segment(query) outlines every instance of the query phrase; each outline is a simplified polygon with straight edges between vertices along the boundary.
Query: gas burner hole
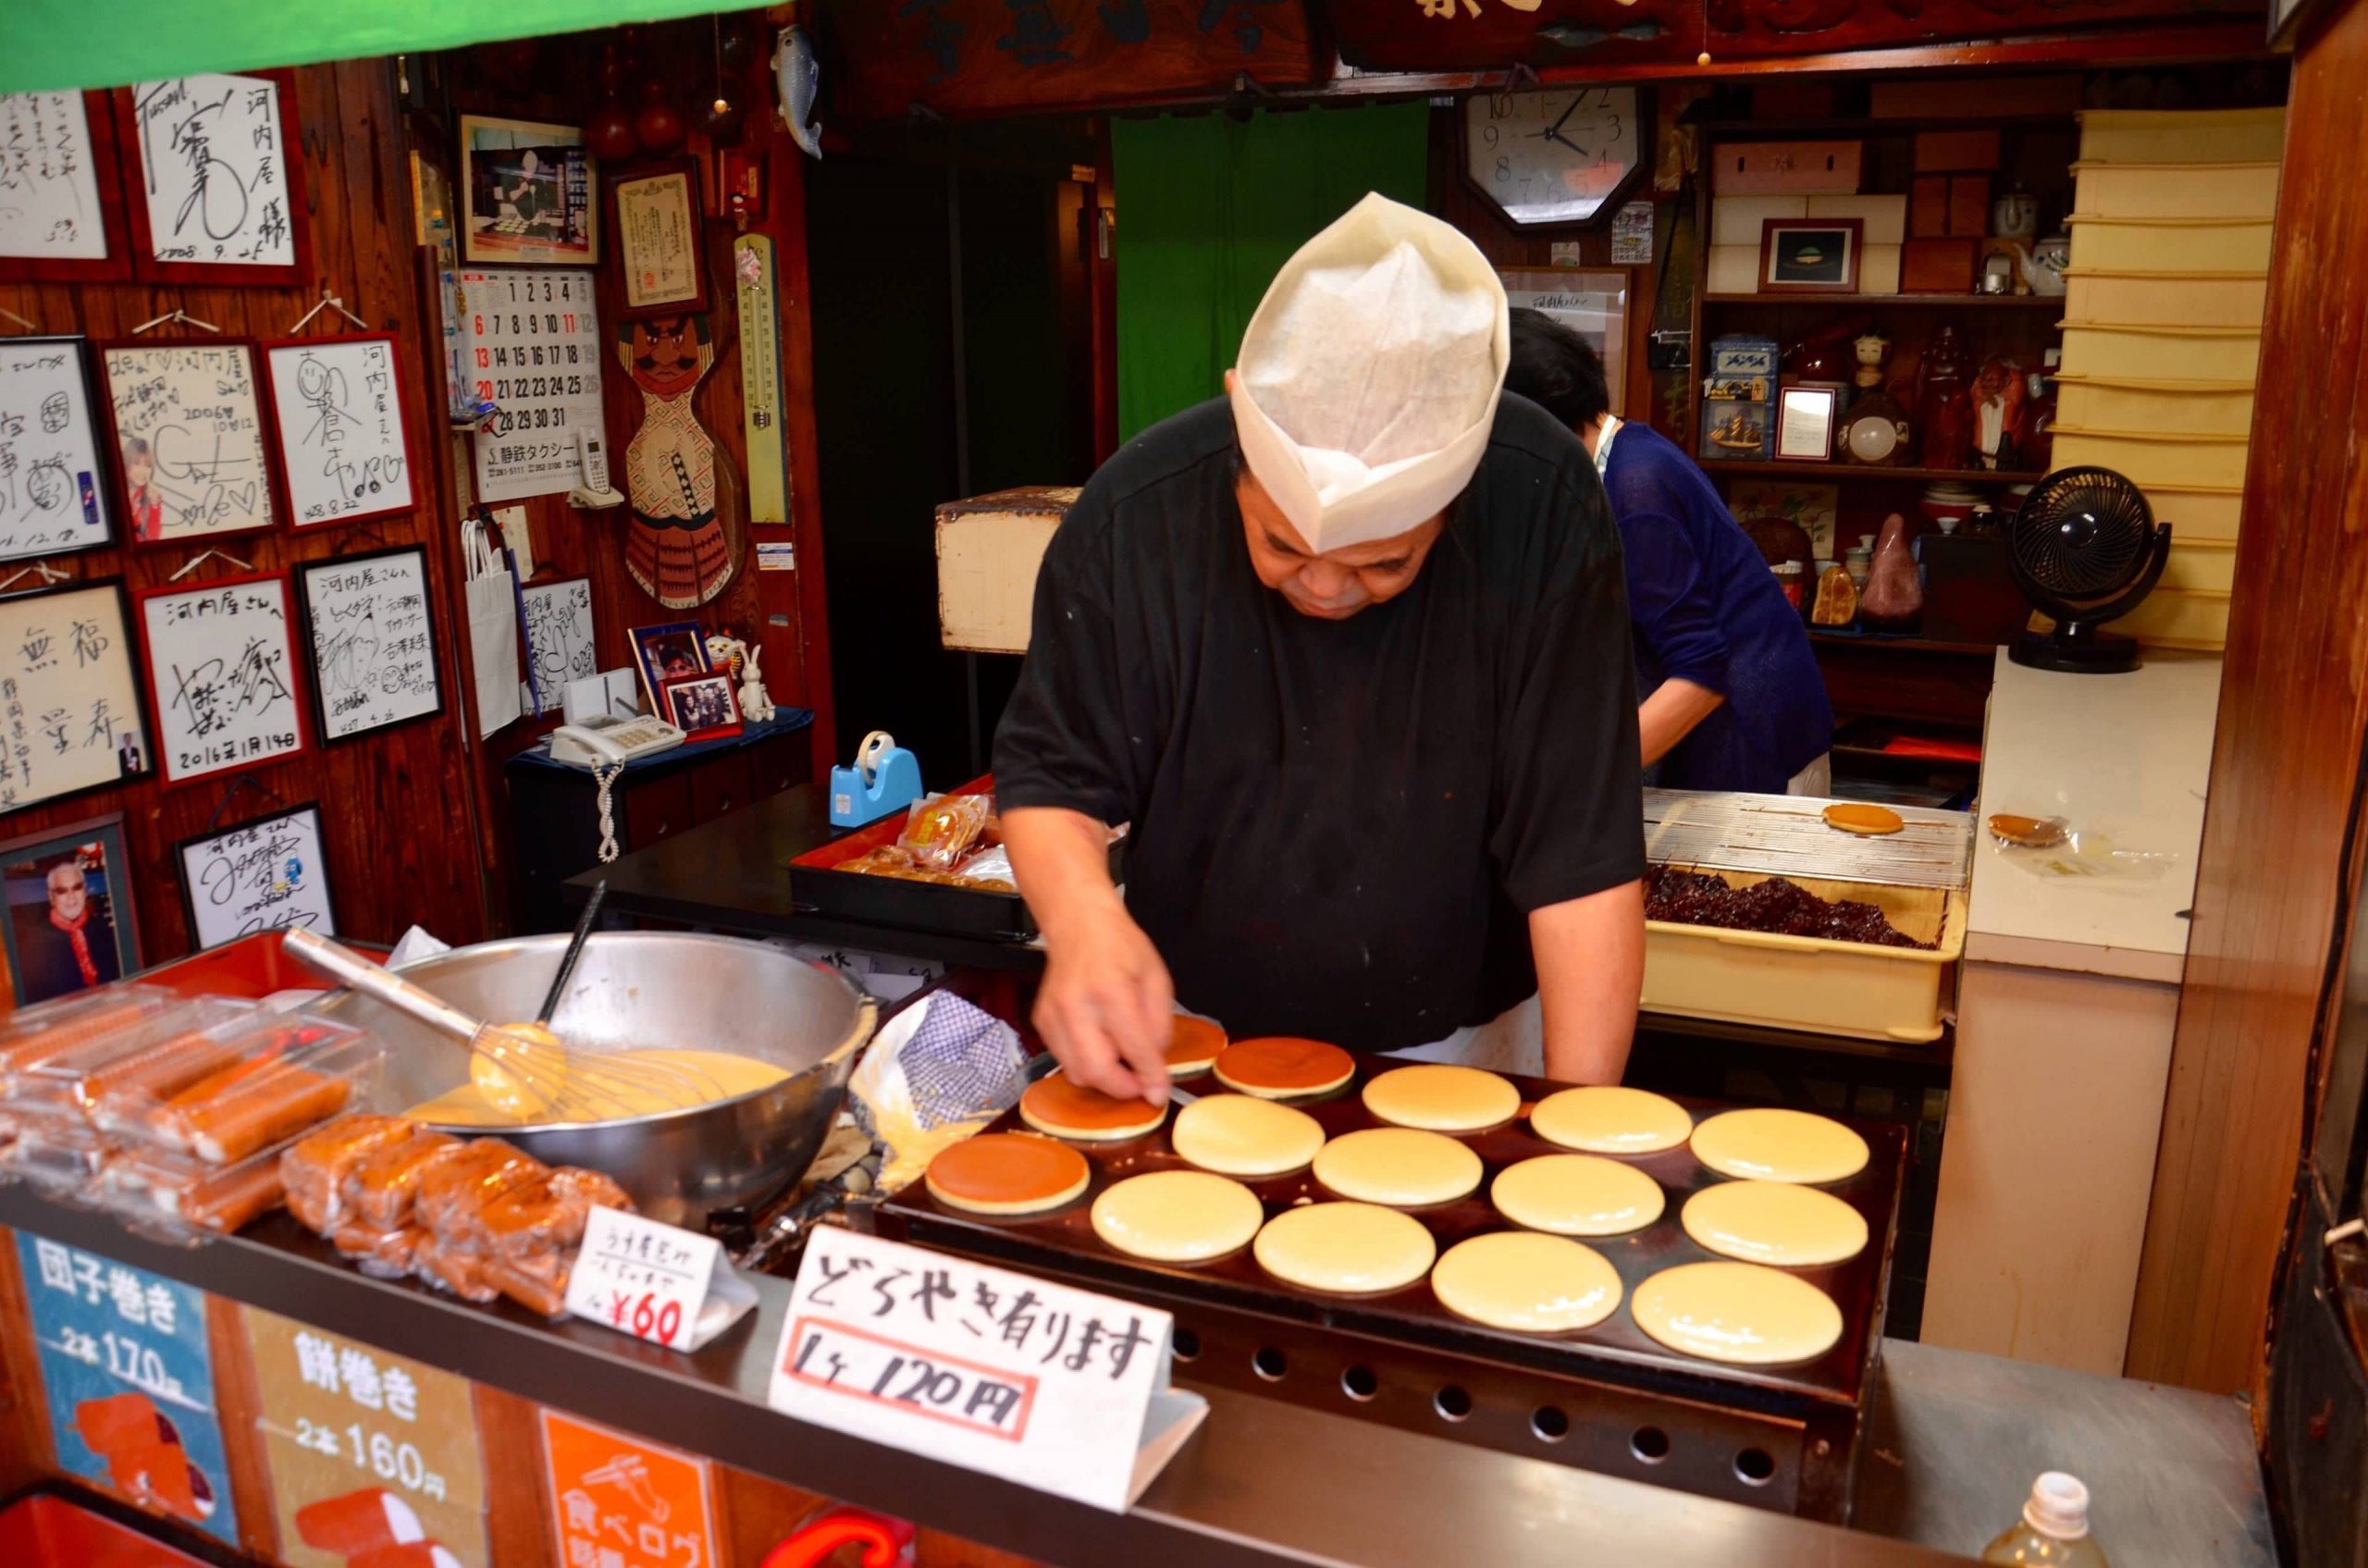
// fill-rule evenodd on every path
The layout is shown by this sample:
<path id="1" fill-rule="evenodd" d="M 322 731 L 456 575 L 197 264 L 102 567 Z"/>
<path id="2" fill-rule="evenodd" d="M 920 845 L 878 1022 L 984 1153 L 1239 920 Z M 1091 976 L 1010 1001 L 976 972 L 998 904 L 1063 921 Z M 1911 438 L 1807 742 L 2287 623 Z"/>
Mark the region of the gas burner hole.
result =
<path id="1" fill-rule="evenodd" d="M 1363 1402 L 1375 1398 L 1378 1390 L 1378 1378 L 1372 1369 L 1360 1365 L 1352 1365 L 1344 1371 L 1341 1377 L 1341 1388 L 1344 1394 L 1353 1401 Z"/>
<path id="2" fill-rule="evenodd" d="M 1263 1347 L 1254 1353 L 1252 1359 L 1252 1369 L 1259 1377 L 1270 1382 L 1282 1380 L 1288 1369 L 1288 1362 L 1284 1352 L 1273 1347 Z"/>
<path id="3" fill-rule="evenodd" d="M 1534 1411 L 1530 1423 L 1531 1430 L 1541 1441 L 1557 1442 L 1566 1437 L 1570 1429 L 1570 1420 L 1565 1412 L 1557 1406 L 1544 1405 Z"/>
<path id="4" fill-rule="evenodd" d="M 1187 1328 L 1178 1327 L 1173 1331 L 1171 1340 L 1173 1357 L 1178 1363 L 1188 1363 L 1197 1359 L 1201 1352 L 1201 1345 L 1197 1334 Z"/>
<path id="5" fill-rule="evenodd" d="M 1734 1462 L 1734 1470 L 1738 1478 L 1745 1484 L 1754 1487 L 1765 1486 L 1775 1476 L 1776 1462 L 1766 1451 L 1757 1448 L 1748 1448 L 1737 1453 Z"/>
<path id="6" fill-rule="evenodd" d="M 1436 1411 L 1443 1419 L 1452 1422 L 1459 1422 L 1469 1416 L 1473 1408 L 1472 1396 L 1459 1386 L 1449 1385 L 1440 1389 L 1435 1396 L 1434 1403 Z"/>
<path id="7" fill-rule="evenodd" d="M 1658 1464 L 1667 1458 L 1671 1451 L 1671 1441 L 1666 1432 L 1656 1426 L 1647 1426 L 1639 1428 L 1632 1435 L 1631 1451 L 1636 1459 L 1646 1464 Z"/>

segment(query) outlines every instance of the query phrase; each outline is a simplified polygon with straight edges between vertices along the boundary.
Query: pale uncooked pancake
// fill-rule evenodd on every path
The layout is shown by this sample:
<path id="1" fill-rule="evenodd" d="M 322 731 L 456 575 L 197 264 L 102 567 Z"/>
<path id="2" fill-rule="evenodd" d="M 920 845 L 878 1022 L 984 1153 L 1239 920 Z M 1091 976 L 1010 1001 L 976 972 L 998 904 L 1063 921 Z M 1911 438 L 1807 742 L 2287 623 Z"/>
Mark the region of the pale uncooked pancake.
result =
<path id="1" fill-rule="evenodd" d="M 1402 1128 L 1380 1128 L 1351 1131 L 1329 1142 L 1314 1157 L 1314 1175 L 1325 1187 L 1346 1199 L 1394 1206 L 1419 1206 L 1454 1202 L 1477 1190 L 1484 1171 L 1480 1157 L 1465 1145 L 1439 1133 Z"/>
<path id="2" fill-rule="evenodd" d="M 1211 1020 L 1179 1013 L 1174 1019 L 1170 1043 L 1166 1052 L 1166 1064 L 1172 1078 L 1194 1077 L 1208 1071 L 1228 1043 L 1225 1031 Z"/>
<path id="3" fill-rule="evenodd" d="M 1530 1117 L 1532 1129 L 1545 1140 L 1567 1148 L 1597 1154 L 1639 1154 L 1677 1147 L 1688 1139 L 1694 1127 L 1689 1114 L 1674 1102 L 1650 1092 L 1618 1086 L 1591 1086 L 1562 1090 L 1537 1103 Z"/>
<path id="4" fill-rule="evenodd" d="M 1288 1282 L 1327 1293 L 1365 1294 L 1400 1289 L 1422 1278 L 1433 1264 L 1437 1250 L 1430 1232 L 1420 1222 L 1393 1209 L 1354 1202 L 1331 1202 L 1295 1207 L 1277 1216 L 1258 1232 L 1252 1253 L 1264 1270 Z"/>
<path id="5" fill-rule="evenodd" d="M 1091 1172 L 1083 1155 L 1064 1144 L 1031 1135 L 990 1133 L 974 1136 L 940 1151 L 930 1162 L 924 1177 L 929 1191 L 943 1203 L 968 1211 L 992 1215 L 1018 1215 L 1050 1210 L 1072 1200 L 1086 1191 Z"/>
<path id="6" fill-rule="evenodd" d="M 1233 1042 L 1217 1058 L 1214 1069 L 1217 1080 L 1239 1091 L 1271 1098 L 1286 1098 L 1325 1093 L 1346 1084 L 1354 1074 L 1354 1058 L 1341 1047 L 1319 1042 L 1291 1037 L 1264 1037 Z"/>
<path id="7" fill-rule="evenodd" d="M 1706 1249 L 1728 1257 L 1771 1266 L 1804 1267 L 1843 1262 L 1865 1250 L 1869 1235 L 1867 1220 L 1853 1206 L 1826 1191 L 1782 1182 L 1743 1180 L 1720 1183 L 1698 1191 L 1684 1204 L 1680 1219 L 1686 1233 Z"/>
<path id="8" fill-rule="evenodd" d="M 1022 1094 L 1018 1107 L 1023 1119 L 1040 1130 L 1059 1137 L 1083 1141 L 1115 1141 L 1139 1136 L 1157 1129 L 1165 1119 L 1166 1110 L 1140 1100 L 1120 1100 L 1074 1083 L 1062 1072 L 1056 1071 L 1030 1085 Z"/>
<path id="9" fill-rule="evenodd" d="M 1324 1145 L 1326 1135 L 1321 1125 L 1305 1112 L 1259 1097 L 1237 1093 L 1212 1093 L 1182 1107 L 1169 1134 L 1177 1154 L 1196 1167 L 1228 1177 L 1267 1177 L 1298 1170 L 1307 1167 Z"/>
<path id="10" fill-rule="evenodd" d="M 1440 1257 L 1431 1274 L 1431 1286 L 1441 1303 L 1458 1315 L 1490 1327 L 1523 1332 L 1550 1333 L 1583 1329 L 1601 1322 L 1616 1310 L 1622 1293 L 1617 1271 L 1599 1253 L 1576 1241 L 1531 1232 L 1508 1231 L 1477 1235 L 1455 1245 Z"/>
<path id="11" fill-rule="evenodd" d="M 1520 1110 L 1520 1094 L 1511 1082 L 1492 1072 L 1457 1065 L 1427 1064 L 1395 1068 L 1366 1082 L 1362 1096 L 1366 1108 L 1380 1119 L 1401 1126 L 1447 1132 L 1476 1131 L 1510 1121 Z"/>
<path id="12" fill-rule="evenodd" d="M 1696 1127 L 1690 1144 L 1699 1162 L 1718 1173 L 1733 1178 L 1819 1185 L 1847 1179 L 1864 1168 L 1869 1158 L 1868 1146 L 1856 1132 L 1825 1117 L 1777 1107 L 1758 1107 L 1727 1112 L 1710 1117 Z"/>
<path id="13" fill-rule="evenodd" d="M 1633 1167 L 1595 1154 L 1542 1154 L 1503 1168 L 1491 1186 L 1491 1202 L 1505 1217 L 1527 1228 L 1566 1236 L 1609 1236 L 1625 1234 L 1643 1228 L 1660 1216 L 1667 1200 L 1658 1181 Z"/>
<path id="14" fill-rule="evenodd" d="M 1832 1348 L 1841 1337 L 1844 1325 L 1839 1308 L 1825 1293 L 1794 1276 L 1758 1265 L 1736 1262 L 1711 1262 L 1679 1266 L 1647 1278 L 1634 1292 L 1630 1310 L 1640 1329 L 1671 1350 L 1712 1361 L 1746 1365 L 1785 1364 L 1811 1360 Z"/>
<path id="15" fill-rule="evenodd" d="M 1238 1181 L 1200 1171 L 1165 1170 L 1128 1178 L 1104 1190 L 1091 1207 L 1091 1221 L 1097 1235 L 1112 1248 L 1146 1260 L 1174 1263 L 1198 1263 L 1236 1251 L 1257 1234 L 1264 1214 L 1256 1195 Z"/>
<path id="16" fill-rule="evenodd" d="M 1862 803 L 1847 802 L 1829 805 L 1822 813 L 1825 822 L 1837 830 L 1865 836 L 1884 835 L 1900 833 L 1906 822 L 1899 813 L 1887 808 Z"/>

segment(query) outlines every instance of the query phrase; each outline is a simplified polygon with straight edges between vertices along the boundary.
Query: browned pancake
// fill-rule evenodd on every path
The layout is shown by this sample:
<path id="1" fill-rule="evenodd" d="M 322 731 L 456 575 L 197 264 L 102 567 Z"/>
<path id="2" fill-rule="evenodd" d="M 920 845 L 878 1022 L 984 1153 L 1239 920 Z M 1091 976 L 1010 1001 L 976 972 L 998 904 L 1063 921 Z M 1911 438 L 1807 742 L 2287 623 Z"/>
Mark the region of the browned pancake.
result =
<path id="1" fill-rule="evenodd" d="M 1171 1039 L 1166 1054 L 1167 1068 L 1173 1077 L 1190 1077 L 1207 1071 L 1228 1044 L 1225 1031 L 1211 1020 L 1179 1013 L 1174 1019 Z"/>
<path id="2" fill-rule="evenodd" d="M 1215 1072 L 1219 1080 L 1240 1091 L 1267 1097 L 1284 1097 L 1325 1092 L 1347 1082 L 1353 1074 L 1355 1062 L 1349 1053 L 1337 1045 L 1294 1037 L 1264 1037 L 1233 1042 L 1216 1059 Z"/>
<path id="3" fill-rule="evenodd" d="M 1165 1119 L 1166 1110 L 1141 1100 L 1115 1098 L 1075 1083 L 1058 1070 L 1027 1088 L 1018 1105 L 1022 1117 L 1037 1130 L 1058 1136 L 1091 1141 L 1112 1141 L 1137 1136 L 1156 1130 Z"/>
<path id="4" fill-rule="evenodd" d="M 931 1162 L 924 1178 L 931 1192 L 943 1202 L 963 1209 L 990 1214 L 1033 1213 L 1058 1206 L 1083 1192 L 1090 1176 L 1088 1163 L 1077 1151 L 1049 1139 L 1021 1134 L 980 1134 L 941 1151 Z"/>

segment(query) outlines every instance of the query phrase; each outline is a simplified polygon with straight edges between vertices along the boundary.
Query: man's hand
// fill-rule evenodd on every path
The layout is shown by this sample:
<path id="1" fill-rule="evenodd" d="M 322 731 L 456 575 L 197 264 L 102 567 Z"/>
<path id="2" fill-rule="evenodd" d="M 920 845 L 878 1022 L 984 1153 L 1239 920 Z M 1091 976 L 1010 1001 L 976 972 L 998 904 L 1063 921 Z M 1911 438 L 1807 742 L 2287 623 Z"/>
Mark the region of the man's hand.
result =
<path id="1" fill-rule="evenodd" d="M 1017 881 L 1046 941 L 1047 965 L 1032 1016 L 1036 1027 L 1072 1080 L 1112 1095 L 1166 1104 L 1168 1081 L 1166 1055 L 1173 1031 L 1174 987 L 1158 952 L 1128 912 L 1107 875 L 1107 827 L 1077 811 L 1023 808 L 1003 813 L 1003 833 Z"/>

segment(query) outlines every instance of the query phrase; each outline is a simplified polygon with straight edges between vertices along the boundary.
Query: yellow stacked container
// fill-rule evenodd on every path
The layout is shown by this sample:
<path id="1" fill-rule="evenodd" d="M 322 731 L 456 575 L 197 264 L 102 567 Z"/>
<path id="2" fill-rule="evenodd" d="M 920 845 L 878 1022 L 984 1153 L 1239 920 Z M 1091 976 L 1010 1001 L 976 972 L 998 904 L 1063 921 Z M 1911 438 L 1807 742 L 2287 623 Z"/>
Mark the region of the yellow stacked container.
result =
<path id="1" fill-rule="evenodd" d="M 2224 643 L 2251 422 L 2284 119 L 2282 108 L 2200 111 L 2085 111 L 2077 180 L 2054 460 L 2057 467 L 2093 463 L 2125 473 L 2143 488 L 2157 515 L 2174 524 L 2174 551 L 2160 587 L 2120 625 L 2152 645 L 2218 649 Z"/>

